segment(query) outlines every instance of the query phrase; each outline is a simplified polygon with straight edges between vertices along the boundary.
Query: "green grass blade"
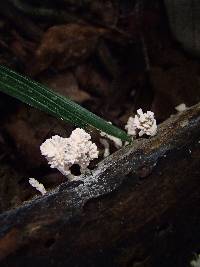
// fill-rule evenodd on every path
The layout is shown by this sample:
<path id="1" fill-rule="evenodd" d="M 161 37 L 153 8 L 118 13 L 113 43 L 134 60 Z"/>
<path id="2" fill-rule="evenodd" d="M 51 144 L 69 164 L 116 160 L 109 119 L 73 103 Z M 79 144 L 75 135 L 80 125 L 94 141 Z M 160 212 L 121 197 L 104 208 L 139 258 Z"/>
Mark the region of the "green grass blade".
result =
<path id="1" fill-rule="evenodd" d="M 60 119 L 74 124 L 79 127 L 83 127 L 84 128 L 88 126 L 95 128 L 115 137 L 119 138 L 124 141 L 130 141 L 130 137 L 122 130 L 110 124 L 106 121 L 67 98 L 60 95 L 51 90 L 45 86 L 40 84 L 9 69 L 5 67 L 0 65 L 0 91 L 5 93 L 20 100 L 25 103 L 48 113 Z"/>

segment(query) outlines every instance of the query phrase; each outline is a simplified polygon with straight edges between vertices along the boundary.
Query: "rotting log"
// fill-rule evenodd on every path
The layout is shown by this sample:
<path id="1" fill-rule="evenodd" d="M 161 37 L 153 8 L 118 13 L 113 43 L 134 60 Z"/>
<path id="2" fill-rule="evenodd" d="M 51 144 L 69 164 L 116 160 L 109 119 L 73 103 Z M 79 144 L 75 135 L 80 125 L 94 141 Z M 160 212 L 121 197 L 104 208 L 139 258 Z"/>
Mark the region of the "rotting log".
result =
<path id="1" fill-rule="evenodd" d="M 200 193 L 200 103 L 183 112 L 172 116 L 159 126 L 158 133 L 154 138 L 137 140 L 132 144 L 124 147 L 100 163 L 94 171 L 85 175 L 83 182 L 64 183 L 54 190 L 42 197 L 37 197 L 15 209 L 0 214 L 0 267 L 47 266 L 143 266 L 182 266 L 188 266 L 188 261 L 192 256 L 192 252 L 200 247 Z"/>

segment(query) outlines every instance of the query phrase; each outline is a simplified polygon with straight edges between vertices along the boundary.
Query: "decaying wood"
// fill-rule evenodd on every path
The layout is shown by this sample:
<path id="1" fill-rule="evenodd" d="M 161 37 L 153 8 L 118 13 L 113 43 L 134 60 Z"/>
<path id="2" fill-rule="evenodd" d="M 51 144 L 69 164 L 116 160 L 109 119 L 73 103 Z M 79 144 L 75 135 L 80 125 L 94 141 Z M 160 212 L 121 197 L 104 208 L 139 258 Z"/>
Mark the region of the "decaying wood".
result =
<path id="1" fill-rule="evenodd" d="M 83 177 L 83 182 L 79 181 L 63 184 L 43 197 L 37 197 L 17 208 L 4 213 L 0 215 L 0 250 L 1 266 L 121 266 L 187 266 L 187 260 L 192 256 L 191 251 L 195 250 L 200 242 L 200 227 L 199 220 L 200 214 L 199 195 L 200 187 L 200 143 L 200 103 L 182 113 L 173 116 L 159 126 L 158 134 L 150 139 L 139 139 L 132 144 L 124 147 L 100 163 L 96 169 Z"/>

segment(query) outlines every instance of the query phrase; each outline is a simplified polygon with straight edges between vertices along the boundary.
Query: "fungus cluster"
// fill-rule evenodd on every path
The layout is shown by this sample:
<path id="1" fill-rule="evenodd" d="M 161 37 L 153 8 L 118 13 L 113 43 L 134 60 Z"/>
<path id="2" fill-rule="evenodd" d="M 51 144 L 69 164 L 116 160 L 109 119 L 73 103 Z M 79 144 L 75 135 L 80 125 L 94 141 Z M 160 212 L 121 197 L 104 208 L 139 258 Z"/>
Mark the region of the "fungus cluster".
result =
<path id="1" fill-rule="evenodd" d="M 40 146 L 41 154 L 45 156 L 51 168 L 57 168 L 63 175 L 67 175 L 71 174 L 70 169 L 72 165 L 76 164 L 80 166 L 81 171 L 85 170 L 93 159 L 98 158 L 98 150 L 96 144 L 91 141 L 91 136 L 82 129 L 76 128 L 71 134 L 69 138 L 64 138 L 56 135 L 47 140 Z"/>
<path id="2" fill-rule="evenodd" d="M 135 117 L 129 117 L 129 118 L 125 127 L 126 130 L 129 135 L 135 136 L 138 134 L 140 137 L 144 135 L 153 136 L 157 133 L 157 126 L 156 121 L 154 117 L 154 113 L 150 111 L 148 111 L 145 113 L 143 113 L 142 109 L 138 109 L 136 114 Z"/>
<path id="3" fill-rule="evenodd" d="M 61 173 L 69 178 L 73 179 L 71 172 L 71 167 L 74 165 L 79 165 L 81 173 L 86 170 L 90 163 L 93 159 L 98 158 L 99 152 L 97 148 L 96 144 L 91 141 L 91 136 L 84 129 L 76 128 L 71 134 L 69 138 L 64 138 L 57 135 L 53 136 L 45 141 L 40 147 L 41 154 L 46 158 L 50 167 L 58 169 Z M 154 113 L 150 111 L 143 113 L 142 109 L 138 109 L 137 114 L 133 117 L 129 117 L 129 118 L 125 127 L 127 131 L 128 135 L 135 136 L 139 135 L 139 137 L 144 135 L 153 136 L 157 133 L 157 126 L 156 121 L 154 117 Z M 104 138 L 100 138 L 100 143 L 105 147 L 104 156 L 105 158 L 110 154 L 108 141 L 105 138 L 111 140 L 114 144 L 116 148 L 120 148 L 123 145 L 120 139 L 107 134 L 101 131 L 100 134 Z M 43 194 L 47 192 L 46 191 L 43 185 L 33 178 L 30 178 L 29 181 L 30 184 Z"/>

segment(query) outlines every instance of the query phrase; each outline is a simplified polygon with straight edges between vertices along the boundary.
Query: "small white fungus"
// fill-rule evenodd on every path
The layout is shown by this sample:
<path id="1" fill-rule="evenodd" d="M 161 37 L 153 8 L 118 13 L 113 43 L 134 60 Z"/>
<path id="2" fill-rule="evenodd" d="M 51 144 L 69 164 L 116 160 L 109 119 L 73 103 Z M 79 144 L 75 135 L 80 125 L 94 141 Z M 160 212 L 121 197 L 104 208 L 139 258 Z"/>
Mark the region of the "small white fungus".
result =
<path id="1" fill-rule="evenodd" d="M 195 259 L 193 259 L 190 263 L 191 267 L 200 267 L 200 255 L 195 255 Z"/>
<path id="2" fill-rule="evenodd" d="M 118 138 L 108 134 L 102 131 L 101 130 L 100 134 L 102 137 L 106 137 L 107 138 L 113 142 L 115 147 L 118 149 L 121 147 L 122 147 L 123 143 L 122 145 L 122 140 Z M 110 124 L 112 124 L 112 122 L 107 122 Z"/>
<path id="3" fill-rule="evenodd" d="M 37 189 L 35 190 L 38 190 L 42 195 L 46 194 L 46 190 L 43 184 L 38 182 L 35 178 L 29 178 L 29 184 L 33 187 Z"/>
<path id="4" fill-rule="evenodd" d="M 186 104 L 184 103 L 182 103 L 178 105 L 174 108 L 179 112 L 182 112 L 186 110 L 187 108 Z"/>
<path id="5" fill-rule="evenodd" d="M 105 133 L 101 131 L 100 134 L 102 137 L 105 137 L 112 141 L 113 141 L 115 147 L 118 149 L 121 147 L 122 147 L 122 140 L 118 138 L 111 135 Z"/>
<path id="6" fill-rule="evenodd" d="M 138 133 L 139 135 L 140 136 L 145 135 L 154 136 L 157 132 L 157 126 L 156 121 L 154 117 L 154 113 L 150 111 L 148 111 L 145 113 L 143 113 L 142 109 L 138 109 L 137 111 L 137 115 L 134 116 L 136 117 L 129 117 L 129 118 L 125 127 L 129 135 L 136 136 Z"/>
<path id="7" fill-rule="evenodd" d="M 77 128 L 72 132 L 69 138 L 64 138 L 57 135 L 52 137 L 53 138 L 48 139 L 40 146 L 41 154 L 45 156 L 49 163 L 51 168 L 56 168 L 64 175 L 72 174 L 71 173 L 70 169 L 73 164 L 76 164 L 80 166 L 81 170 L 83 170 L 87 168 L 91 160 L 98 158 L 98 150 L 96 144 L 92 143 L 90 134 L 86 133 L 83 129 Z"/>
<path id="8" fill-rule="evenodd" d="M 103 154 L 104 158 L 110 155 L 110 147 L 109 143 L 106 139 L 102 138 L 99 139 L 100 143 L 104 146 L 104 156 Z"/>

